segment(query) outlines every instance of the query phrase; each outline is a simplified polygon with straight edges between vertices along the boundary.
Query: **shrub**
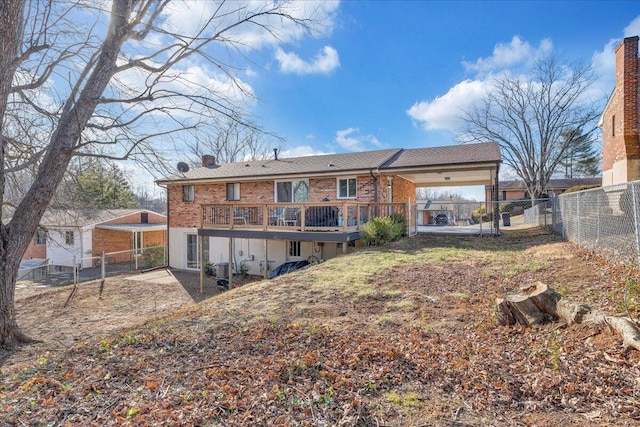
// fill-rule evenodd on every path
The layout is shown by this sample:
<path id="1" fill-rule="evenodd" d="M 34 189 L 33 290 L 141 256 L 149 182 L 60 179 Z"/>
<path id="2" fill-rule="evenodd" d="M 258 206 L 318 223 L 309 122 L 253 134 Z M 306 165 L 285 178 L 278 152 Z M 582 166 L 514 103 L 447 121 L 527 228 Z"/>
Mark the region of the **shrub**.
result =
<path id="1" fill-rule="evenodd" d="M 165 263 L 165 249 L 162 247 L 149 247 L 144 249 L 143 255 L 146 262 L 146 268 L 150 268 L 163 266 Z"/>
<path id="2" fill-rule="evenodd" d="M 599 185 L 579 185 L 568 188 L 563 194 L 582 191 L 590 189 L 602 187 Z"/>
<path id="3" fill-rule="evenodd" d="M 482 207 L 475 209 L 472 214 L 471 218 L 475 224 L 479 224 L 481 222 L 487 222 L 491 220 L 489 215 L 487 215 L 486 210 L 486 208 Z"/>
<path id="4" fill-rule="evenodd" d="M 404 225 L 393 221 L 391 217 L 377 217 L 367 223 L 361 228 L 360 235 L 365 245 L 382 245 L 394 241 L 404 234 Z"/>
<path id="5" fill-rule="evenodd" d="M 504 203 L 499 206 L 499 210 L 501 213 L 506 212 L 510 213 L 514 210 L 515 206 L 513 202 L 507 202 L 509 203 Z"/>
<path id="6" fill-rule="evenodd" d="M 207 276 L 212 277 L 216 276 L 216 269 L 214 264 L 210 262 L 206 262 L 204 268 L 204 272 Z"/>
<path id="7" fill-rule="evenodd" d="M 399 227 L 401 231 L 400 232 L 400 236 L 405 236 L 406 234 L 406 216 L 400 213 L 394 213 L 390 215 L 390 217 L 391 221 Z"/>

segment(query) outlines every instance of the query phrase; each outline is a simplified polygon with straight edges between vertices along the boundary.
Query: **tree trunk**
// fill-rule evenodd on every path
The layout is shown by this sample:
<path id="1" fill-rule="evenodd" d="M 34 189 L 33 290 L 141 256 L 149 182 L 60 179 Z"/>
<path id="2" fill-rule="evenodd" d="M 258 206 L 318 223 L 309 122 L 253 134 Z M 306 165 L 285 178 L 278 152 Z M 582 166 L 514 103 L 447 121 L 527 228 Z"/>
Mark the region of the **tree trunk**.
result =
<path id="1" fill-rule="evenodd" d="M 587 306 L 567 300 L 543 283 L 539 282 L 532 286 L 521 290 L 522 294 L 510 295 L 496 299 L 496 306 L 499 325 L 513 325 L 517 323 L 529 327 L 552 321 L 563 321 L 570 325 L 589 322 L 601 326 L 608 326 L 622 336 L 625 351 L 631 349 L 640 350 L 640 330 L 634 321 L 628 318 L 612 316 L 593 311 Z"/>
<path id="2" fill-rule="evenodd" d="M 131 9 L 130 0 L 119 0 L 112 3 L 111 18 L 105 39 L 94 62 L 87 63 L 86 67 L 87 71 L 86 78 L 76 82 L 77 96 L 70 97 L 66 102 L 37 172 L 34 182 L 16 209 L 10 222 L 6 226 L 0 222 L 0 319 L 0 346 L 11 347 L 18 343 L 32 342 L 17 326 L 14 303 L 16 275 L 21 259 L 37 229 L 39 223 L 66 171 L 82 132 L 95 109 L 116 68 L 116 60 L 121 47 L 128 36 L 127 27 Z M 0 52 L 0 69 L 6 65 L 13 65 L 15 70 L 17 47 L 12 57 L 5 47 L 6 41 L 2 32 L 11 32 L 4 22 L 5 0 L 0 0 L 0 12 L 4 13 L 0 30 L 2 40 Z M 13 77 L 12 72 L 8 81 L 0 81 L 0 96 L 5 96 L 0 102 L 0 113 L 4 113 L 4 109 Z M 18 32 L 18 45 L 22 41 L 21 20 L 25 2 L 13 0 L 13 4 L 6 2 L 10 6 L 22 5 L 12 35 Z M 0 167 L 4 168 L 4 159 L 0 157 Z M 4 179 L 4 172 L 0 169 L 0 179 Z M 8 90 L 3 90 L 8 83 Z"/>
<path id="3" fill-rule="evenodd" d="M 17 324 L 15 313 L 14 298 L 17 273 L 17 267 L 19 263 L 12 262 L 7 260 L 7 251 L 4 251 L 5 256 L 0 261 L 0 347 L 5 348 L 10 348 L 18 344 L 34 342 L 35 341 L 23 334 Z"/>

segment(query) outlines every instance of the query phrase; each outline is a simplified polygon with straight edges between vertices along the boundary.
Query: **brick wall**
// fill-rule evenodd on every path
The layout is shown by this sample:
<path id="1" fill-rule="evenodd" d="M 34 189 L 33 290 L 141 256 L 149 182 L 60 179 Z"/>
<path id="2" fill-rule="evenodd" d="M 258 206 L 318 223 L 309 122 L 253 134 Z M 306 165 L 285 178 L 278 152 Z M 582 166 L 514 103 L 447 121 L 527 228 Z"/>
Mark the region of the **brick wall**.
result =
<path id="1" fill-rule="evenodd" d="M 182 202 L 182 184 L 168 185 L 169 213 L 169 228 L 183 228 L 200 227 L 200 206 L 207 204 L 247 203 L 275 203 L 274 194 L 274 180 L 266 181 L 244 182 L 240 183 L 240 201 L 226 201 L 226 183 L 200 184 L 194 184 L 194 202 Z M 332 201 L 337 200 L 337 180 L 334 176 L 329 178 L 309 178 L 309 202 L 314 203 L 321 202 L 326 196 Z M 357 202 L 376 202 L 376 187 L 374 178 L 369 175 L 357 176 Z M 411 193 L 411 198 L 415 200 L 415 185 L 398 177 L 398 198 L 405 198 L 401 201 L 406 202 L 406 194 Z M 379 194 L 377 200 L 381 202 L 387 201 Z M 386 177 L 383 182 L 386 189 Z"/>
<path id="2" fill-rule="evenodd" d="M 32 238 L 26 251 L 22 258 L 23 259 L 30 259 L 34 258 L 45 259 L 46 257 L 46 245 L 35 245 L 35 238 Z"/>
<path id="3" fill-rule="evenodd" d="M 397 203 L 406 203 L 410 198 L 412 203 L 414 203 L 416 199 L 416 185 L 412 182 L 397 176 L 393 178 L 392 191 L 392 202 Z"/>
<path id="4" fill-rule="evenodd" d="M 130 251 L 132 248 L 132 237 L 131 233 L 120 231 L 101 229 L 97 228 L 93 230 L 92 239 L 92 256 L 100 256 L 102 252 L 108 253 L 122 251 Z M 118 255 L 110 255 L 115 258 L 117 263 L 130 261 L 132 255 L 128 252 L 117 254 Z"/>

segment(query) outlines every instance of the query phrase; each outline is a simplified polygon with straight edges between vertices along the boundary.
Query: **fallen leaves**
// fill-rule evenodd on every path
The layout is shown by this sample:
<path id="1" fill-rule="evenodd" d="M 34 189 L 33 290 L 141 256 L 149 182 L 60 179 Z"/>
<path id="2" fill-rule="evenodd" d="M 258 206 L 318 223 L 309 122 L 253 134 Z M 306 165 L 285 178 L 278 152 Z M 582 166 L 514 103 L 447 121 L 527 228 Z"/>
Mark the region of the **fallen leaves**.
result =
<path id="1" fill-rule="evenodd" d="M 224 300 L 212 302 L 76 347 L 60 358 L 53 358 L 3 374 L 0 386 L 0 419 L 8 423 L 106 425 L 264 425 L 268 426 L 375 425 L 451 425 L 576 424 L 587 421 L 611 425 L 631 424 L 640 418 L 640 368 L 638 355 L 609 348 L 604 351 L 585 342 L 585 329 L 500 327 L 491 320 L 492 298 L 523 280 L 534 280 L 545 272 L 526 270 L 506 278 L 499 272 L 509 267 L 493 260 L 490 252 L 499 250 L 499 242 L 487 238 L 478 249 L 467 240 L 464 259 L 439 260 L 435 266 L 423 260 L 404 261 L 386 272 L 369 278 L 378 291 L 366 296 L 333 291 L 322 294 L 315 290 L 313 300 L 331 307 L 317 312 L 347 312 L 338 323 L 324 323 L 324 317 L 297 316 L 296 302 L 310 300 L 294 276 L 269 283 L 271 288 L 245 286 L 236 297 L 265 301 L 278 295 L 277 307 L 282 307 L 274 319 L 252 319 L 247 311 L 241 316 L 226 304 L 233 293 L 226 293 Z M 416 251 L 438 246 L 438 240 L 410 241 Z M 564 284 L 575 293 L 591 272 Z M 533 242 L 529 239 L 521 257 L 536 257 Z M 585 261 L 567 259 L 566 250 L 559 249 L 564 263 L 580 263 Z M 518 242 L 512 243 L 513 257 L 518 257 Z M 402 301 L 410 301 L 415 310 L 407 310 Z M 544 251 L 544 262 L 550 261 L 550 251 Z M 375 321 L 386 315 L 387 323 Z M 331 268 L 328 262 L 318 268 Z"/>

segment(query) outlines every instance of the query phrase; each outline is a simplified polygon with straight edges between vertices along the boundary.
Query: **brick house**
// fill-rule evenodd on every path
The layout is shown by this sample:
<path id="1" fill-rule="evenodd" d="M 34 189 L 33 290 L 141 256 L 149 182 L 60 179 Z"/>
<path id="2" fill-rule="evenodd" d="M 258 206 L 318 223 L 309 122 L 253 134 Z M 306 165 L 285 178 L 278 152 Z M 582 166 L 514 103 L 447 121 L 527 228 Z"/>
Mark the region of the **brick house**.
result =
<path id="1" fill-rule="evenodd" d="M 268 271 L 287 261 L 302 260 L 314 257 L 320 260 L 334 257 L 359 240 L 361 226 L 375 216 L 384 216 L 394 213 L 404 215 L 409 224 L 415 224 L 415 212 L 407 207 L 415 202 L 416 188 L 451 185 L 482 185 L 495 183 L 501 159 L 498 144 L 484 143 L 419 149 L 394 149 L 315 156 L 217 164 L 213 156 L 203 156 L 202 166 L 189 171 L 183 166 L 180 174 L 160 180 L 158 184 L 167 187 L 168 216 L 169 266 L 181 269 L 202 269 L 201 259 L 213 264 L 230 263 L 237 272 L 242 265 L 249 273 L 267 276 Z"/>
<path id="2" fill-rule="evenodd" d="M 48 210 L 41 220 L 40 227 L 23 256 L 23 260 L 36 259 L 48 259 L 50 264 L 68 267 L 73 265 L 74 259 L 83 269 L 94 266 L 104 250 L 109 255 L 111 263 L 128 262 L 135 251 L 143 251 L 146 247 L 166 245 L 167 216 L 143 209 L 114 209 L 112 210 Z"/>
<path id="3" fill-rule="evenodd" d="M 639 129 L 640 113 L 639 109 L 640 75 L 640 60 L 638 56 L 638 36 L 626 38 L 620 43 L 615 52 L 616 70 L 615 87 L 600 118 L 599 125 L 602 129 L 603 147 L 603 170 L 602 185 L 608 185 L 627 182 L 640 179 L 640 146 Z"/>

